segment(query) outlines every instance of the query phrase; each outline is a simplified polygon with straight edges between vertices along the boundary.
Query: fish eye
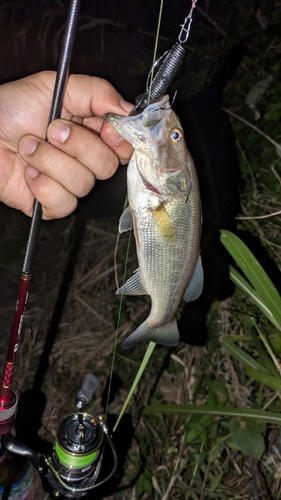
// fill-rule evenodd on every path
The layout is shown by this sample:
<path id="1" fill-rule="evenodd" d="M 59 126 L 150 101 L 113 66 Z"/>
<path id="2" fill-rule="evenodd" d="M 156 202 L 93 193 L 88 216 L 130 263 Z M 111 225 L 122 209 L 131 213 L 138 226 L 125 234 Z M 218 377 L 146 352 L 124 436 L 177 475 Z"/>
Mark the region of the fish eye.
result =
<path id="1" fill-rule="evenodd" d="M 170 136 L 173 142 L 176 143 L 183 137 L 183 133 L 181 129 L 177 128 L 175 128 L 170 131 Z"/>

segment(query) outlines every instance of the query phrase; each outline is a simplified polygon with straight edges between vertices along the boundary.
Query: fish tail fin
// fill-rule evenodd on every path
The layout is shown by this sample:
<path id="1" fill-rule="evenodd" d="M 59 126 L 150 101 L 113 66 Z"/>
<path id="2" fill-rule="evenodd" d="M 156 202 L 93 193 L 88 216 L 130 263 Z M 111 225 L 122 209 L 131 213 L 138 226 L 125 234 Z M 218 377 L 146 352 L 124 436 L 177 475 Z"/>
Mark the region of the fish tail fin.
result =
<path id="1" fill-rule="evenodd" d="M 125 349 L 133 347 L 139 343 L 150 341 L 163 345 L 168 346 L 177 346 L 179 342 L 179 334 L 176 320 L 174 319 L 173 321 L 167 324 L 157 327 L 148 325 L 147 320 L 138 327 L 124 342 L 121 349 Z"/>

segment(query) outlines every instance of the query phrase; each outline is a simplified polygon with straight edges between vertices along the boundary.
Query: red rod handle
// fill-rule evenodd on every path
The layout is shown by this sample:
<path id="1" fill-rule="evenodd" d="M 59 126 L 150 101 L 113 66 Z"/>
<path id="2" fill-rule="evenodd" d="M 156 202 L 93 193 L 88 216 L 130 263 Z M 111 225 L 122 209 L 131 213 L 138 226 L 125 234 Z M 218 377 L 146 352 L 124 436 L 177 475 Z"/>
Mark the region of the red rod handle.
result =
<path id="1" fill-rule="evenodd" d="M 11 333 L 8 349 L 0 391 L 0 405 L 7 404 L 12 396 L 11 389 L 12 378 L 21 334 L 24 315 L 28 296 L 28 292 L 31 278 L 31 274 L 22 273 L 21 278 L 16 306 L 15 314 L 13 323 Z"/>

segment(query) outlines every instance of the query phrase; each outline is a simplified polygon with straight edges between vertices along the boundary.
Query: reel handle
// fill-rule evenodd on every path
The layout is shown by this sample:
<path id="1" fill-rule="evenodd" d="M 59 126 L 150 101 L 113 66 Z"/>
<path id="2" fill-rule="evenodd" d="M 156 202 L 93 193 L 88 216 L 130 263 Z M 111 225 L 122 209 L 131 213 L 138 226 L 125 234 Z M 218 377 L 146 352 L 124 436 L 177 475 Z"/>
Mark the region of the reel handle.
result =
<path id="1" fill-rule="evenodd" d="M 94 375 L 90 373 L 84 377 L 84 379 L 82 385 L 77 394 L 77 399 L 76 406 L 79 410 L 80 409 L 91 400 L 94 393 L 100 385 L 98 378 Z"/>

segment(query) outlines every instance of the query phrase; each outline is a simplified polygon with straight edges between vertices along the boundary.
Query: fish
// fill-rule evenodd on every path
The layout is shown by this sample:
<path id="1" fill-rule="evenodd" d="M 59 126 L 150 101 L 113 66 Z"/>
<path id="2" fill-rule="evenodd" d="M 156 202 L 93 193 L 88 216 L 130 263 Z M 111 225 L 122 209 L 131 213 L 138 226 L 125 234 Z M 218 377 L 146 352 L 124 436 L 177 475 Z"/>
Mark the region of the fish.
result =
<path id="1" fill-rule="evenodd" d="M 185 143 L 183 130 L 179 119 L 169 104 L 169 96 L 165 95 L 146 107 L 140 114 L 126 117 L 112 113 L 107 114 L 107 119 L 120 134 L 133 145 L 134 151 L 128 166 L 127 175 L 128 206 L 123 213 L 119 221 L 119 233 L 133 229 L 139 266 L 123 286 L 116 291 L 117 295 L 149 295 L 151 299 L 151 308 L 148 318 L 123 342 L 122 349 L 130 348 L 140 343 L 148 341 L 167 346 L 177 346 L 180 339 L 175 315 L 182 298 L 187 302 L 195 300 L 200 296 L 203 288 L 204 276 L 200 252 L 201 229 L 202 223 L 200 192 L 195 165 Z"/>

